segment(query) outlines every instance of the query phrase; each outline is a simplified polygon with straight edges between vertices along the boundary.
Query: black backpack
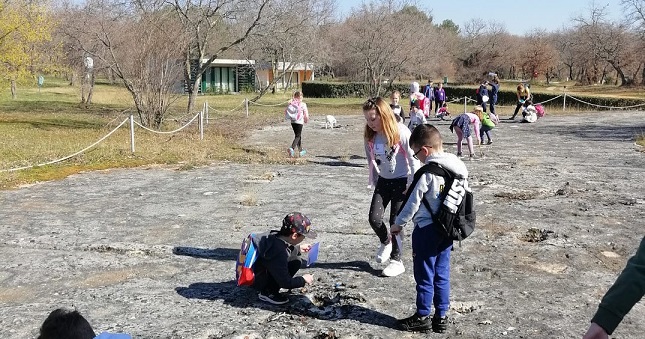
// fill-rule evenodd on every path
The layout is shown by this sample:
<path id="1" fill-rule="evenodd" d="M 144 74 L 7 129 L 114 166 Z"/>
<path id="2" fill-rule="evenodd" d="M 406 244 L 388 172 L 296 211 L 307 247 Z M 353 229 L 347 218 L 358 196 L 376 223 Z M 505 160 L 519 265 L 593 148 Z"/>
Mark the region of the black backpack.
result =
<path id="1" fill-rule="evenodd" d="M 460 242 L 468 237 L 474 230 L 476 222 L 476 217 L 473 194 L 469 188 L 467 180 L 455 174 L 436 163 L 432 162 L 420 168 L 415 174 L 415 180 L 411 187 L 414 187 L 422 175 L 428 172 L 445 178 L 445 183 L 444 188 L 440 195 L 442 203 L 438 212 L 432 215 L 433 221 L 443 232 L 445 236 Z M 422 201 L 424 205 L 430 212 L 432 211 L 428 202 L 424 197 Z"/>

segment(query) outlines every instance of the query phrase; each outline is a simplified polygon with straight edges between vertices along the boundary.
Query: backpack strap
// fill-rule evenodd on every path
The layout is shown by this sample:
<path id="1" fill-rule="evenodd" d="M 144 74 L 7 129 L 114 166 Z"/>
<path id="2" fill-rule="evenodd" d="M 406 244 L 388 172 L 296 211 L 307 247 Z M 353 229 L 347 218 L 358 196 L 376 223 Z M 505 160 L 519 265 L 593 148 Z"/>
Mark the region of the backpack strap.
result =
<path id="1" fill-rule="evenodd" d="M 415 172 L 413 180 L 407 192 L 404 200 L 401 205 L 401 209 L 405 206 L 418 182 L 425 173 L 431 173 L 436 175 L 441 176 L 447 179 L 443 192 L 441 192 L 441 196 L 445 196 L 446 193 L 455 177 L 451 172 L 439 164 L 435 162 L 430 162 L 419 169 Z M 432 211 L 424 196 L 422 200 L 428 210 L 432 215 Z M 400 212 L 400 210 L 396 213 Z"/>
<path id="2" fill-rule="evenodd" d="M 437 163 L 432 162 L 425 165 L 426 169 L 425 168 L 424 173 L 430 173 L 435 175 L 440 176 L 446 179 L 443 190 L 440 195 L 443 199 L 450 187 L 454 179 L 454 175 L 449 171 L 444 168 L 444 167 Z M 435 216 L 433 213 L 427 200 L 424 195 L 422 201 L 428 210 L 432 217 L 434 223 Z"/>

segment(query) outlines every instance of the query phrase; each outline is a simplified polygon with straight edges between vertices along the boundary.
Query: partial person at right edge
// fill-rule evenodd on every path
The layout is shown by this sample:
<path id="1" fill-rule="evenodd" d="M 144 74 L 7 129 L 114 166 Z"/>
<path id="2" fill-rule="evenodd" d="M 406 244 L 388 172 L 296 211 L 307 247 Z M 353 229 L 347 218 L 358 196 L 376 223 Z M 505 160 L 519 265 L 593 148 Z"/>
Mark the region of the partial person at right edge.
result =
<path id="1" fill-rule="evenodd" d="M 645 236 L 641 241 L 640 245 L 635 255 L 629 259 L 625 268 L 612 286 L 606 293 L 602 299 L 596 313 L 592 319 L 591 324 L 583 339 L 607 339 L 614 331 L 623 319 L 636 303 L 640 301 L 645 293 Z"/>

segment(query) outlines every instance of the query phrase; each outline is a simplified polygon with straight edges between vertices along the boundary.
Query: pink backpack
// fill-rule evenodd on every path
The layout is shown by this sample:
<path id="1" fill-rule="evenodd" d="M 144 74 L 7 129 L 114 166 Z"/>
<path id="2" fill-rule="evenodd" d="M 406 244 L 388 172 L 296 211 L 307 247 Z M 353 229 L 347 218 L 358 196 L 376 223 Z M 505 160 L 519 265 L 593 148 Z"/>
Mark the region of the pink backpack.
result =
<path id="1" fill-rule="evenodd" d="M 303 111 L 300 104 L 300 101 L 296 100 L 291 100 L 285 110 L 285 117 L 287 120 L 296 121 L 300 119 Z"/>
<path id="2" fill-rule="evenodd" d="M 418 101 L 419 103 L 419 108 L 423 111 L 425 118 L 429 117 L 430 105 L 431 105 L 430 100 L 429 98 L 420 93 L 414 93 L 414 98 L 411 99 L 414 101 Z"/>
<path id="3" fill-rule="evenodd" d="M 536 110 L 536 114 L 539 119 L 545 115 L 545 111 L 543 106 L 541 104 L 537 104 L 534 106 Z"/>

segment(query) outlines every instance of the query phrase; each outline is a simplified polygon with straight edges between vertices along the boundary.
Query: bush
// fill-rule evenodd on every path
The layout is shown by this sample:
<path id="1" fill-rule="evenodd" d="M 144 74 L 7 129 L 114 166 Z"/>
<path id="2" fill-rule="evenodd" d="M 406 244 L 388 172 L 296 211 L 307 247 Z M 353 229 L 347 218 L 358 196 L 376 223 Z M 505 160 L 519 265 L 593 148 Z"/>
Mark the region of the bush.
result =
<path id="1" fill-rule="evenodd" d="M 314 81 L 312 82 L 302 82 L 302 91 L 304 96 L 312 98 L 339 98 L 354 97 L 365 98 L 369 96 L 368 91 L 369 87 L 367 83 L 361 82 L 347 82 L 343 83 L 323 82 Z M 399 90 L 404 96 L 409 92 L 409 83 L 395 83 L 390 85 L 384 85 L 385 93 L 381 95 L 385 97 L 390 95 L 392 91 Z"/>

